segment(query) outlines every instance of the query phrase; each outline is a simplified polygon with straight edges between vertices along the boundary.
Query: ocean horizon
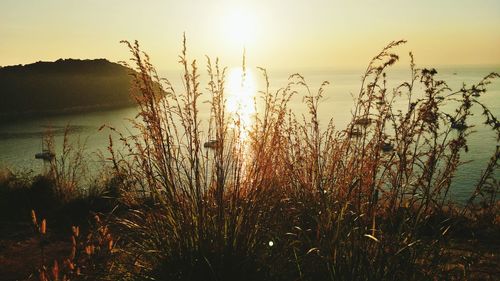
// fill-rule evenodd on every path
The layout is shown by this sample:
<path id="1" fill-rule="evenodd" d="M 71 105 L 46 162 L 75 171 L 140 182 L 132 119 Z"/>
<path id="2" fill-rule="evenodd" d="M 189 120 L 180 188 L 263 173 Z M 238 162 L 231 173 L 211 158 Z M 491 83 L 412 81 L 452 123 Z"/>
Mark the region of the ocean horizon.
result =
<path id="1" fill-rule="evenodd" d="M 134 107 L 65 114 L 44 117 L 38 117 L 15 120 L 0 124 L 0 167 L 4 167 L 17 171 L 31 171 L 36 174 L 43 170 L 43 162 L 34 158 L 34 154 L 42 150 L 42 135 L 50 127 L 55 138 L 56 154 L 62 144 L 64 129 L 69 124 L 71 140 L 79 139 L 85 144 L 90 170 L 103 166 L 102 159 L 96 156 L 98 151 L 106 153 L 110 130 L 97 130 L 103 125 L 111 126 L 123 132 L 129 130 L 133 132 L 127 119 L 135 118 L 138 110 Z M 331 118 L 337 129 L 342 130 L 349 122 L 354 104 L 353 98 L 359 91 L 363 72 L 351 69 L 341 70 L 310 70 L 297 71 L 304 76 L 312 91 L 316 91 L 323 81 L 330 81 L 319 108 L 319 121 L 321 126 L 325 126 Z M 469 197 L 481 172 L 494 152 L 497 142 L 495 135 L 491 130 L 480 124 L 480 112 L 476 112 L 472 119 L 475 123 L 474 132 L 469 138 L 469 152 L 462 155 L 462 160 L 467 162 L 457 172 L 450 193 L 452 199 L 462 202 Z M 449 66 L 437 68 L 438 74 L 435 78 L 445 80 L 453 91 L 459 90 L 463 83 L 470 85 L 479 81 L 491 72 L 499 71 L 500 67 L 488 65 L 481 66 Z M 480 100 L 487 105 L 494 114 L 500 113 L 500 81 L 494 81 L 487 87 L 488 91 Z M 387 71 L 388 87 L 394 86 L 410 79 L 410 69 L 401 67 Z M 286 86 L 290 73 L 268 70 L 271 93 Z M 296 115 L 308 114 L 299 93 L 289 105 Z M 257 69 L 248 67 L 248 72 L 252 74 L 255 85 L 254 91 L 263 90 L 263 78 Z M 183 91 L 179 73 L 163 72 L 165 76 L 170 79 L 177 91 Z M 207 121 L 209 112 L 205 104 L 201 106 L 200 115 L 202 122 Z M 204 73 L 201 73 L 201 83 L 200 90 L 204 91 Z M 206 101 L 211 97 L 202 94 L 200 102 Z"/>

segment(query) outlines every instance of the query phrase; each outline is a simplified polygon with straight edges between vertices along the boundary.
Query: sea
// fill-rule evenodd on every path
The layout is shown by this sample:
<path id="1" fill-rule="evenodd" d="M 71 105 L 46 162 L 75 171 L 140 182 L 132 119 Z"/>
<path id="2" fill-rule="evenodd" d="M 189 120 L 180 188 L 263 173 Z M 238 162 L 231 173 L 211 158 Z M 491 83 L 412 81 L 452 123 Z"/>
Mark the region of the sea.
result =
<path id="1" fill-rule="evenodd" d="M 98 155 L 106 155 L 110 135 L 116 139 L 116 135 L 106 128 L 99 130 L 103 125 L 110 126 L 126 134 L 134 132 L 129 120 L 136 117 L 138 110 L 134 107 L 110 110 L 70 114 L 16 120 L 0 123 L 0 166 L 14 171 L 39 173 L 45 169 L 43 161 L 35 159 L 34 155 L 43 149 L 42 138 L 49 128 L 54 136 L 57 155 L 60 151 L 66 125 L 70 127 L 69 137 L 72 142 L 79 142 L 84 145 L 88 165 L 95 171 L 106 165 L 106 159 Z M 331 119 L 338 129 L 345 128 L 351 117 L 351 112 L 354 106 L 353 98 L 359 94 L 363 70 L 322 69 L 314 70 L 308 69 L 300 72 L 313 94 L 324 81 L 328 81 L 319 108 L 319 124 L 324 127 Z M 450 193 L 452 199 L 458 202 L 464 202 L 470 195 L 488 161 L 499 143 L 494 132 L 483 124 L 480 110 L 474 110 L 472 120 L 474 133 L 470 134 L 468 143 L 469 151 L 461 156 L 464 162 L 455 176 Z M 457 91 L 464 85 L 471 85 L 479 82 L 483 77 L 492 72 L 500 72 L 500 66 L 448 66 L 438 68 L 436 78 L 444 80 L 453 91 Z M 500 118 L 500 79 L 495 79 L 487 88 L 487 92 L 478 99 Z M 411 80 L 410 69 L 393 69 L 387 73 L 387 85 L 390 87 Z M 270 91 L 273 92 L 286 86 L 291 73 L 269 70 Z M 291 107 L 297 116 L 307 116 L 308 112 L 303 103 L 303 96 L 307 94 L 307 89 L 299 87 L 296 96 L 291 102 Z M 264 90 L 265 81 L 258 69 L 247 68 L 247 79 L 252 81 L 251 93 Z M 174 74 L 173 85 L 179 92 L 183 89 L 179 78 L 181 74 Z M 200 101 L 208 101 L 210 95 L 202 94 Z M 208 119 L 207 109 L 199 115 L 204 119 Z M 205 92 L 205 81 L 201 81 L 200 89 Z M 422 89 L 417 86 L 417 91 Z"/>

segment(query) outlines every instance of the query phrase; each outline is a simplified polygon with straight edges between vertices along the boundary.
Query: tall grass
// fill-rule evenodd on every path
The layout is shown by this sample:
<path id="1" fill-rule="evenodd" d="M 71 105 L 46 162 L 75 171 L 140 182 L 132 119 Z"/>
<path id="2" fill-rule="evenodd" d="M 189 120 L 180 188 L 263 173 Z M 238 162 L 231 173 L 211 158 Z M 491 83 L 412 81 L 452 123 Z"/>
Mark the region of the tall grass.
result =
<path id="1" fill-rule="evenodd" d="M 115 221 L 122 239 L 120 260 L 112 276 L 126 280 L 372 280 L 427 279 L 441 272 L 443 243 L 455 226 L 449 215 L 456 211 L 449 202 L 449 192 L 455 173 L 462 163 L 461 156 L 467 149 L 467 138 L 471 131 L 470 117 L 473 106 L 483 109 L 486 124 L 500 136 L 500 127 L 495 115 L 480 101 L 489 83 L 500 75 L 492 73 L 474 85 L 454 91 L 436 77 L 436 69 L 417 69 L 411 53 L 410 79 L 395 87 L 388 87 L 387 70 L 400 59 L 394 50 L 406 41 L 393 41 L 371 60 L 363 76 L 359 92 L 355 100 L 351 122 L 344 128 L 335 128 L 333 120 L 320 120 L 318 112 L 327 81 L 314 93 L 300 74 L 291 75 L 287 84 L 272 93 L 266 69 L 260 68 L 266 86 L 258 95 L 254 103 L 259 104 L 251 128 L 242 128 L 240 116 L 228 113 L 226 106 L 227 94 L 225 87 L 226 70 L 217 59 L 205 61 L 208 83 L 202 90 L 197 60 L 189 61 L 185 37 L 179 61 L 183 68 L 183 89 L 176 90 L 168 80 L 160 78 L 147 55 L 141 51 L 138 43 L 125 42 L 131 53 L 139 114 L 131 122 L 139 133 L 128 135 L 115 131 L 124 149 L 117 149 L 110 136 L 109 151 L 121 196 L 119 200 L 131 210 Z M 497 147 L 466 207 L 457 211 L 470 212 L 481 195 L 491 214 L 496 214 L 498 186 L 494 178 L 499 152 Z M 290 100 L 302 97 L 307 117 L 296 116 L 289 106 Z M 202 121 L 199 114 L 200 104 L 207 100 L 210 104 L 210 118 Z M 213 149 L 204 149 L 203 144 L 209 140 L 217 140 Z M 446 110 L 451 104 L 455 106 L 453 111 Z"/>
<path id="2" fill-rule="evenodd" d="M 43 142 L 45 148 L 50 152 L 54 153 L 54 157 L 48 160 L 43 160 L 47 166 L 44 176 L 53 183 L 53 190 L 58 201 L 66 202 L 77 197 L 82 191 L 79 187 L 87 174 L 87 165 L 85 155 L 85 142 L 81 143 L 80 139 L 74 140 L 70 140 L 69 135 L 71 131 L 71 127 L 67 125 L 64 130 L 63 139 L 60 145 L 60 155 L 56 149 L 55 138 L 50 128 L 44 133 Z"/>

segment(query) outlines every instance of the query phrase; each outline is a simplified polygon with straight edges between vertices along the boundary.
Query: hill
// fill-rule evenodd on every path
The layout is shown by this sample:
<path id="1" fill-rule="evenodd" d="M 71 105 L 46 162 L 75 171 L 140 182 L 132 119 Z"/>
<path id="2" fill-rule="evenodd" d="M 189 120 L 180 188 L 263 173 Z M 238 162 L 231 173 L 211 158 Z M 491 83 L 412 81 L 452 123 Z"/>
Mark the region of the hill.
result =
<path id="1" fill-rule="evenodd" d="M 105 59 L 84 60 L 66 59 L 60 59 L 54 62 L 37 62 L 33 64 L 10 66 L 0 68 L 0 119 L 38 115 L 48 115 L 81 111 L 131 106 L 133 102 L 130 96 L 131 78 L 129 74 L 131 70 L 119 64 L 110 62 Z"/>

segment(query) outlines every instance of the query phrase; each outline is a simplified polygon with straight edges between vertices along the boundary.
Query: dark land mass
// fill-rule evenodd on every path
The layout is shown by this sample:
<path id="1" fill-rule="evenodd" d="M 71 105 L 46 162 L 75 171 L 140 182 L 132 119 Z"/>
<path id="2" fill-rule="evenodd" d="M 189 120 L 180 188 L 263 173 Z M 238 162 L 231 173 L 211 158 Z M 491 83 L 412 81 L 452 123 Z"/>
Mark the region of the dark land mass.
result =
<path id="1" fill-rule="evenodd" d="M 10 66 L 0 68 L 0 121 L 23 117 L 41 116 L 124 107 L 135 104 L 130 96 L 132 78 L 129 74 L 132 70 L 119 64 L 110 62 L 105 59 L 84 60 L 66 59 L 60 59 L 54 62 L 37 62 L 33 64 Z"/>

